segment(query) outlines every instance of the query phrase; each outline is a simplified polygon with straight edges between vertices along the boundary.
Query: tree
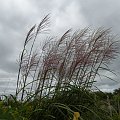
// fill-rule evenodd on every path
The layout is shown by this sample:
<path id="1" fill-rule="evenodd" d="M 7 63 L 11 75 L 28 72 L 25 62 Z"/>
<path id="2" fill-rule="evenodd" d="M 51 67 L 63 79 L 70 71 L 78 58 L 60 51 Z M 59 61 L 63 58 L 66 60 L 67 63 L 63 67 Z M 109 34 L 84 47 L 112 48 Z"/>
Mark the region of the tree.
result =
<path id="1" fill-rule="evenodd" d="M 115 89 L 113 94 L 116 95 L 120 95 L 120 88 L 116 89 Z"/>

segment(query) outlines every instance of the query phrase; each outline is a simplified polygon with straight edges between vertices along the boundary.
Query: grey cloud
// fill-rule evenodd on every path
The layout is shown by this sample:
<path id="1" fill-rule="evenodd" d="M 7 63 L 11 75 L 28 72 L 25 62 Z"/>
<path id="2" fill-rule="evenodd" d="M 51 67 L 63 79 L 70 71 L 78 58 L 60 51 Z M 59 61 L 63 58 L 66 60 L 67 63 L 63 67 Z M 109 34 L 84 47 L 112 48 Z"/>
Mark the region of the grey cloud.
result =
<path id="1" fill-rule="evenodd" d="M 0 15 L 1 13 L 0 20 L 0 69 L 2 69 L 8 72 L 16 72 L 17 66 L 15 62 L 16 59 L 18 58 L 20 50 L 21 50 L 23 42 L 25 37 L 25 33 L 27 33 L 27 23 L 29 27 L 29 22 L 31 22 L 31 17 L 29 16 L 30 14 L 25 14 L 20 12 L 19 8 L 17 9 L 12 6 L 14 5 L 7 3 L 9 4 L 8 6 L 6 2 L 1 2 L 0 5 Z M 31 12 L 32 10 L 30 11 L 32 15 L 33 12 Z M 13 61 L 9 60 L 12 58 Z M 23 8 L 25 7 L 24 5 Z M 33 17 L 34 19 L 34 14 Z M 11 0 L 13 1 L 15 0 Z"/>
<path id="2" fill-rule="evenodd" d="M 120 31 L 119 27 L 120 15 L 119 11 L 120 5 L 120 1 L 118 0 L 115 1 L 111 0 L 90 0 L 92 1 L 86 0 L 80 0 L 80 3 L 82 7 L 82 11 L 84 15 L 87 20 L 87 22 L 91 25 L 96 26 L 100 26 L 113 27 L 114 30 L 119 31 Z"/>
<path id="3" fill-rule="evenodd" d="M 4 35 L 1 35 L 0 42 L 0 69 L 1 69 L 14 72 L 16 71 L 16 65 L 14 61 L 16 60 L 16 59 L 17 58 L 12 58 L 15 59 L 15 60 L 13 61 L 10 60 L 12 56 L 13 57 L 14 55 L 14 42 L 11 41 L 13 40 L 9 40 L 10 38 L 10 36 L 3 36 L 6 34 L 2 34 Z M 16 56 L 18 56 L 17 54 Z"/>
<path id="4" fill-rule="evenodd" d="M 4 62 L 4 60 L 8 58 L 10 53 L 12 52 L 11 48 L 5 46 L 7 45 L 5 43 L 1 43 L 0 46 L 0 63 Z M 3 55 L 4 55 L 4 56 L 3 57 Z"/>
<path id="5" fill-rule="evenodd" d="M 0 69 L 4 70 L 9 73 L 9 72 L 17 74 L 16 73 L 18 69 L 18 66 L 16 62 L 12 61 L 4 61 L 2 65 L 0 65 Z"/>
<path id="6" fill-rule="evenodd" d="M 119 82 L 118 84 L 110 86 L 108 84 L 104 84 L 103 86 L 103 84 L 99 86 L 98 85 L 98 89 L 102 90 L 104 92 L 113 92 L 114 90 L 119 88 L 120 84 Z"/>

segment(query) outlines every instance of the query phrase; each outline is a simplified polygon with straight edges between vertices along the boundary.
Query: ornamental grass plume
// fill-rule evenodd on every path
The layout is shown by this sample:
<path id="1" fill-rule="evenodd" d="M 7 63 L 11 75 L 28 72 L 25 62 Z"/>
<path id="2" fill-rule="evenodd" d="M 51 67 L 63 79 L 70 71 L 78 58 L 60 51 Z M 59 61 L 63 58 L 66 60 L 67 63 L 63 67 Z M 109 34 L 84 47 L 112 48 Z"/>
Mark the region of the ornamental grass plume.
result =
<path id="1" fill-rule="evenodd" d="M 89 28 L 85 28 L 80 30 L 74 31 L 70 29 L 65 32 L 60 38 L 57 38 L 46 36 L 49 30 L 49 14 L 40 21 L 39 25 L 34 25 L 30 30 L 27 35 L 25 40 L 23 49 L 20 55 L 19 62 L 19 66 L 17 79 L 16 98 L 22 101 L 30 101 L 34 99 L 39 99 L 40 103 L 42 102 L 43 98 L 52 98 L 52 99 L 56 98 L 56 95 L 63 90 L 67 90 L 70 86 L 74 86 L 79 88 L 88 89 L 92 88 L 94 82 L 96 82 L 96 76 L 101 76 L 100 71 L 108 71 L 114 73 L 107 67 L 111 60 L 116 59 L 118 51 L 118 42 L 115 36 L 112 35 L 110 29 L 99 28 L 96 30 L 92 30 Z M 38 40 L 42 40 L 42 41 L 46 40 L 43 46 L 36 50 L 36 45 L 38 44 Z M 43 34 L 46 34 L 44 39 Z M 37 38 L 39 34 L 39 39 Z"/>
<path id="2" fill-rule="evenodd" d="M 78 120 L 80 117 L 80 113 L 78 112 L 74 112 L 73 119 L 74 120 Z"/>

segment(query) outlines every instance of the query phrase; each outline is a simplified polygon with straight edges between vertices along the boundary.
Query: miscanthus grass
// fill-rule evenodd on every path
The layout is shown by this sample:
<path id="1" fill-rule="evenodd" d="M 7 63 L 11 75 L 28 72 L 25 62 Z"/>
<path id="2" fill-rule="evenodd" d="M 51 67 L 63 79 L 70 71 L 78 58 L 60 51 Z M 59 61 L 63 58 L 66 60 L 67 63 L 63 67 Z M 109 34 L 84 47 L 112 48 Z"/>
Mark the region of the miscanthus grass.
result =
<path id="1" fill-rule="evenodd" d="M 65 32 L 62 36 L 58 38 L 54 37 L 50 37 L 47 33 L 49 32 L 49 15 L 46 15 L 41 21 L 38 25 L 34 25 L 29 31 L 24 42 L 23 49 L 20 55 L 19 60 L 19 68 L 18 72 L 16 93 L 15 96 L 11 95 L 6 104 L 11 103 L 10 105 L 15 109 L 12 114 L 12 117 L 21 116 L 19 119 L 42 120 L 49 120 L 53 119 L 58 120 L 76 120 L 80 119 L 91 120 L 106 120 L 111 119 L 108 112 L 98 107 L 96 98 L 94 93 L 92 93 L 91 88 L 95 80 L 96 76 L 100 76 L 100 71 L 108 71 L 114 73 L 109 69 L 108 65 L 111 61 L 116 58 L 118 51 L 118 42 L 115 36 L 112 35 L 110 29 L 106 29 L 101 27 L 96 30 L 91 30 L 90 28 L 86 28 L 79 30 L 73 31 L 70 29 Z M 45 41 L 42 47 L 36 50 L 36 45 L 38 42 L 38 40 Z M 45 38 L 42 36 L 45 35 Z"/>

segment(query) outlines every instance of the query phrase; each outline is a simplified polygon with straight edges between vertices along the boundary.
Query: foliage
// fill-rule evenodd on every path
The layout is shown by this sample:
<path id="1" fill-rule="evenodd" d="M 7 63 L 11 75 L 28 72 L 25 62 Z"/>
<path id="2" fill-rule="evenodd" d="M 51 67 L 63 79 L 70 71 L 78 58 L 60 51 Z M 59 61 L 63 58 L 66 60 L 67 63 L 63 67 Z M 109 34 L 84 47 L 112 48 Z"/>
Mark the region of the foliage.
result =
<path id="1" fill-rule="evenodd" d="M 40 99 L 35 99 L 28 102 L 23 102 L 19 101 L 15 102 L 15 100 L 10 98 L 10 96 L 5 98 L 3 99 L 5 100 L 0 101 L 0 119 L 13 120 L 65 120 L 70 119 L 68 120 L 73 120 L 73 115 L 76 111 L 80 113 L 80 119 L 83 120 L 119 120 L 120 118 L 120 110 L 118 102 L 120 102 L 120 96 L 115 95 L 117 94 L 111 93 L 95 92 L 82 89 L 72 86 L 68 91 L 62 91 L 57 94 L 54 98 L 44 98 L 41 103 L 39 100 Z M 111 96 L 110 100 L 109 97 L 109 96 Z"/>
<path id="2" fill-rule="evenodd" d="M 95 80 L 96 76 L 100 76 L 100 71 L 108 71 L 114 73 L 109 69 L 108 65 L 111 61 L 111 60 L 115 59 L 118 52 L 118 45 L 115 37 L 111 34 L 109 29 L 100 28 L 94 31 L 89 28 L 87 28 L 73 32 L 70 30 L 66 31 L 60 38 L 48 37 L 47 41 L 43 45 L 43 47 L 36 51 L 37 38 L 40 37 L 43 41 L 43 34 L 48 33 L 49 19 L 49 15 L 46 15 L 38 25 L 34 25 L 30 30 L 27 35 L 24 44 L 23 49 L 20 55 L 19 62 L 19 68 L 18 72 L 16 93 L 14 97 L 13 95 L 7 96 L 2 96 L 4 97 L 0 103 L 0 119 L 19 120 L 71 120 L 75 119 L 75 116 L 79 111 L 81 120 L 118 120 L 120 116 L 120 109 L 119 104 L 120 100 L 118 95 L 92 91 L 91 88 Z"/>

